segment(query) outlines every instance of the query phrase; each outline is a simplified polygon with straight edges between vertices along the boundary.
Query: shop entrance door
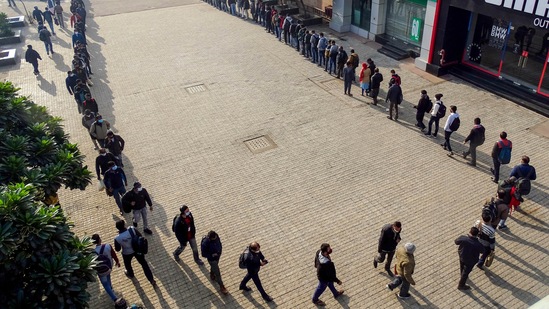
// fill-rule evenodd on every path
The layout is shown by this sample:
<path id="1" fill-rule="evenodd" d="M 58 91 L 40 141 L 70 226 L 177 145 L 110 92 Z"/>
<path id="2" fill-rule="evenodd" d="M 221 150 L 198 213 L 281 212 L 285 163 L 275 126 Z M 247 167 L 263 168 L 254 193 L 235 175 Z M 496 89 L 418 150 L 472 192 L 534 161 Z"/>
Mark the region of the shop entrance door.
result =
<path id="1" fill-rule="evenodd" d="M 455 7 L 450 6 L 447 21 L 444 38 L 443 47 L 445 51 L 445 63 L 448 64 L 456 63 L 460 62 L 467 43 L 468 29 L 469 23 L 471 16 L 471 12 Z"/>

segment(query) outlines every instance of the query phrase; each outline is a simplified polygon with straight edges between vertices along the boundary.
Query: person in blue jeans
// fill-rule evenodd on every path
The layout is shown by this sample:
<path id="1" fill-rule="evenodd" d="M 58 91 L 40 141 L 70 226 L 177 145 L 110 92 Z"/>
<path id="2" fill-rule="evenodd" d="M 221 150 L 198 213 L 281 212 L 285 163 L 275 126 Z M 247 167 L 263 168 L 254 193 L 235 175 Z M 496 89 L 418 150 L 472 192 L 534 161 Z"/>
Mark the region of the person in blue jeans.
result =
<path id="1" fill-rule="evenodd" d="M 112 260 L 114 260 L 116 267 L 120 267 L 120 263 L 118 258 L 115 252 L 110 244 L 102 244 L 101 237 L 97 234 L 93 234 L 91 238 L 93 243 L 96 245 L 95 252 L 98 256 L 101 255 L 105 256 L 110 262 L 105 265 L 101 268 L 97 268 L 98 277 L 102 285 L 109 296 L 113 301 L 117 301 L 117 297 L 114 293 L 112 286 L 111 277 L 110 275 L 112 271 Z"/>
<path id="2" fill-rule="evenodd" d="M 334 285 L 334 282 L 341 286 L 342 282 L 337 278 L 335 266 L 331 259 L 330 255 L 332 252 L 330 245 L 326 243 L 323 243 L 320 248 L 315 255 L 315 267 L 317 270 L 317 275 L 319 283 L 313 295 L 312 300 L 313 304 L 320 306 L 325 306 L 325 303 L 319 299 L 319 298 L 326 289 L 328 287 L 332 293 L 335 299 L 337 298 L 345 292 L 342 290 L 337 290 Z"/>
<path id="3" fill-rule="evenodd" d="M 260 245 L 256 242 L 252 242 L 249 247 L 248 246 L 249 251 L 247 255 L 246 262 L 247 273 L 241 282 L 239 289 L 247 292 L 253 290 L 245 285 L 251 280 L 252 280 L 265 301 L 270 302 L 274 299 L 268 295 L 263 288 L 258 273 L 261 267 L 266 265 L 268 262 L 263 255 L 260 250 Z"/>
<path id="4" fill-rule="evenodd" d="M 42 13 L 45 21 L 47 22 L 50 28 L 53 35 L 55 35 L 55 33 L 53 23 L 53 15 L 51 11 L 46 7 L 44 12 Z"/>
<path id="5" fill-rule="evenodd" d="M 109 169 L 105 172 L 104 179 L 105 186 L 108 194 L 112 194 L 119 209 L 121 215 L 124 214 L 123 210 L 123 206 L 121 200 L 121 196 L 123 196 L 126 192 L 125 186 L 127 186 L 127 181 L 126 176 L 122 168 L 118 167 L 112 160 L 108 164 Z"/>

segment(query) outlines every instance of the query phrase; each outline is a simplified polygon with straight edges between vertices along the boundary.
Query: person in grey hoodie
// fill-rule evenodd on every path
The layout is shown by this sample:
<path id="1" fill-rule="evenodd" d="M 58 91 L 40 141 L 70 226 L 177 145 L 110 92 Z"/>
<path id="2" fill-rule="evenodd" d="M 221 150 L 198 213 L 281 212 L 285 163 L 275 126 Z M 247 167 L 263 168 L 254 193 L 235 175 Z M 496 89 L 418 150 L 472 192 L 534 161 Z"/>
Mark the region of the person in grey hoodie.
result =
<path id="1" fill-rule="evenodd" d="M 328 287 L 332 293 L 335 299 L 337 298 L 345 292 L 342 290 L 337 290 L 334 285 L 334 282 L 341 286 L 342 282 L 337 278 L 335 266 L 331 259 L 330 255 L 332 252 L 330 245 L 326 243 L 323 243 L 320 248 L 315 255 L 315 267 L 317 270 L 317 275 L 319 283 L 313 295 L 312 300 L 313 304 L 320 306 L 325 306 L 325 303 L 319 299 L 319 298 L 326 289 Z"/>

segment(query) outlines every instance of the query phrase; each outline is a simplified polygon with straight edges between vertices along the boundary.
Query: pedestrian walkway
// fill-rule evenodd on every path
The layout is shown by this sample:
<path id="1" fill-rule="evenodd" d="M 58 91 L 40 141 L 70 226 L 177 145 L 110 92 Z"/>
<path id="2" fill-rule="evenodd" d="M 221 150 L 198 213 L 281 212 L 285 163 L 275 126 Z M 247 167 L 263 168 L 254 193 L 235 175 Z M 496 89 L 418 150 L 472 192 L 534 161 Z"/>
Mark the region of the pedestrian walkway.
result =
<path id="1" fill-rule="evenodd" d="M 138 0 L 139 11 L 114 6 L 110 12 L 108 1 L 87 2 L 89 50 L 94 71 L 92 92 L 102 115 L 125 140 L 124 163 L 129 185 L 138 180 L 150 193 L 154 208 L 149 214 L 150 235 L 148 260 L 159 288 L 153 289 L 140 270 L 133 281 L 125 277 L 122 268 L 112 270 L 114 292 L 147 308 L 315 308 L 310 299 L 318 282 L 313 265 L 313 255 L 325 241 L 333 248 L 333 257 L 345 294 L 336 300 L 324 294 L 328 308 L 526 308 L 549 294 L 549 263 L 547 258 L 549 171 L 548 119 L 450 76 L 438 78 L 414 68 L 412 61 L 397 62 L 376 52 L 377 44 L 352 34 L 335 34 L 326 27 L 312 27 L 357 52 L 362 62 L 370 56 L 384 75 L 381 97 L 385 97 L 390 68 L 401 76 L 404 99 L 398 122 L 388 121 L 384 103 L 376 108 L 353 85 L 354 98 L 343 95 L 343 81 L 335 79 L 252 22 L 230 16 L 201 1 L 189 1 L 182 5 L 163 0 L 155 10 Z M 539 175 L 532 185 L 532 193 L 507 223 L 509 231 L 497 233 L 496 259 L 486 273 L 475 269 L 470 276 L 471 292 L 458 292 L 459 266 L 455 237 L 466 233 L 480 215 L 483 200 L 495 193 L 496 187 L 490 180 L 491 147 L 503 129 L 513 142 L 513 163 L 518 163 L 521 155 L 528 154 Z M 60 32 L 53 42 L 57 54 L 41 63 L 42 78 L 36 78 L 29 63 L 0 69 L 0 77 L 9 79 L 54 115 L 62 117 L 68 133 L 86 156 L 91 171 L 97 154 L 81 124 L 74 100 L 63 86 L 72 54 L 69 32 Z M 477 116 L 486 128 L 486 143 L 477 149 L 477 168 L 471 168 L 461 156 L 447 157 L 438 140 L 425 138 L 415 126 L 415 109 L 422 88 L 432 95 L 443 92 L 445 105 L 458 105 L 462 128 L 451 136 L 456 154 L 467 148 L 461 145 Z M 402 243 L 414 242 L 416 263 L 411 299 L 400 300 L 384 286 L 390 281 L 383 268 L 372 268 L 381 225 L 402 220 Z M 189 247 L 181 254 L 182 264 L 175 263 L 172 254 L 178 244 L 171 230 L 172 220 L 184 203 L 192 209 L 199 238 L 215 229 L 223 242 L 223 254 L 219 264 L 229 296 L 219 294 L 217 283 L 209 279 L 209 268 L 195 265 Z M 115 221 L 121 218 L 113 199 L 97 191 L 95 182 L 85 191 L 61 191 L 60 200 L 78 235 L 100 233 L 105 242 L 111 242 L 116 234 Z M 237 287 L 245 272 L 238 268 L 238 256 L 251 241 L 258 241 L 269 263 L 261 271 L 261 282 L 275 303 L 265 304 L 257 290 L 245 295 Z M 109 308 L 112 303 L 98 282 L 90 285 L 91 308 Z M 45 53 L 33 26 L 25 28 L 26 41 Z M 247 146 L 245 142 L 262 135 L 267 138 Z M 503 166 L 500 173 L 507 176 L 513 166 Z M 257 148 L 270 143 L 266 151 Z"/>

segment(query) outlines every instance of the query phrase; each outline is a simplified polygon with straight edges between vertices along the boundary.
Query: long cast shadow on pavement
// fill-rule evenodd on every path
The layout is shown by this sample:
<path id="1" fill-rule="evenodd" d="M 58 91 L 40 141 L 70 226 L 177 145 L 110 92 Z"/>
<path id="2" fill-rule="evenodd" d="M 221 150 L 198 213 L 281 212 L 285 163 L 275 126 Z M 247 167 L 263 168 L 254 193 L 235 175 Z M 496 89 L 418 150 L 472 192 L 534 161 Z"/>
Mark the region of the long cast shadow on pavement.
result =
<path id="1" fill-rule="evenodd" d="M 485 274 L 492 284 L 507 290 L 518 299 L 522 301 L 525 305 L 529 306 L 530 304 L 538 302 L 540 298 L 525 290 L 510 284 L 505 280 L 496 274 L 490 271 L 486 271 Z"/>
<path id="2" fill-rule="evenodd" d="M 513 261 L 518 263 L 513 263 L 505 259 L 501 259 L 496 256 L 496 260 L 503 263 L 508 265 L 509 267 L 513 268 L 539 282 L 542 284 L 549 282 L 549 277 L 542 272 L 531 264 L 514 254 L 510 251 L 506 249 L 503 245 L 500 244 L 496 247 L 500 250 L 508 254 L 512 258 L 512 262 Z M 521 267 L 523 265 L 530 269 L 534 271 L 534 273 Z"/>

